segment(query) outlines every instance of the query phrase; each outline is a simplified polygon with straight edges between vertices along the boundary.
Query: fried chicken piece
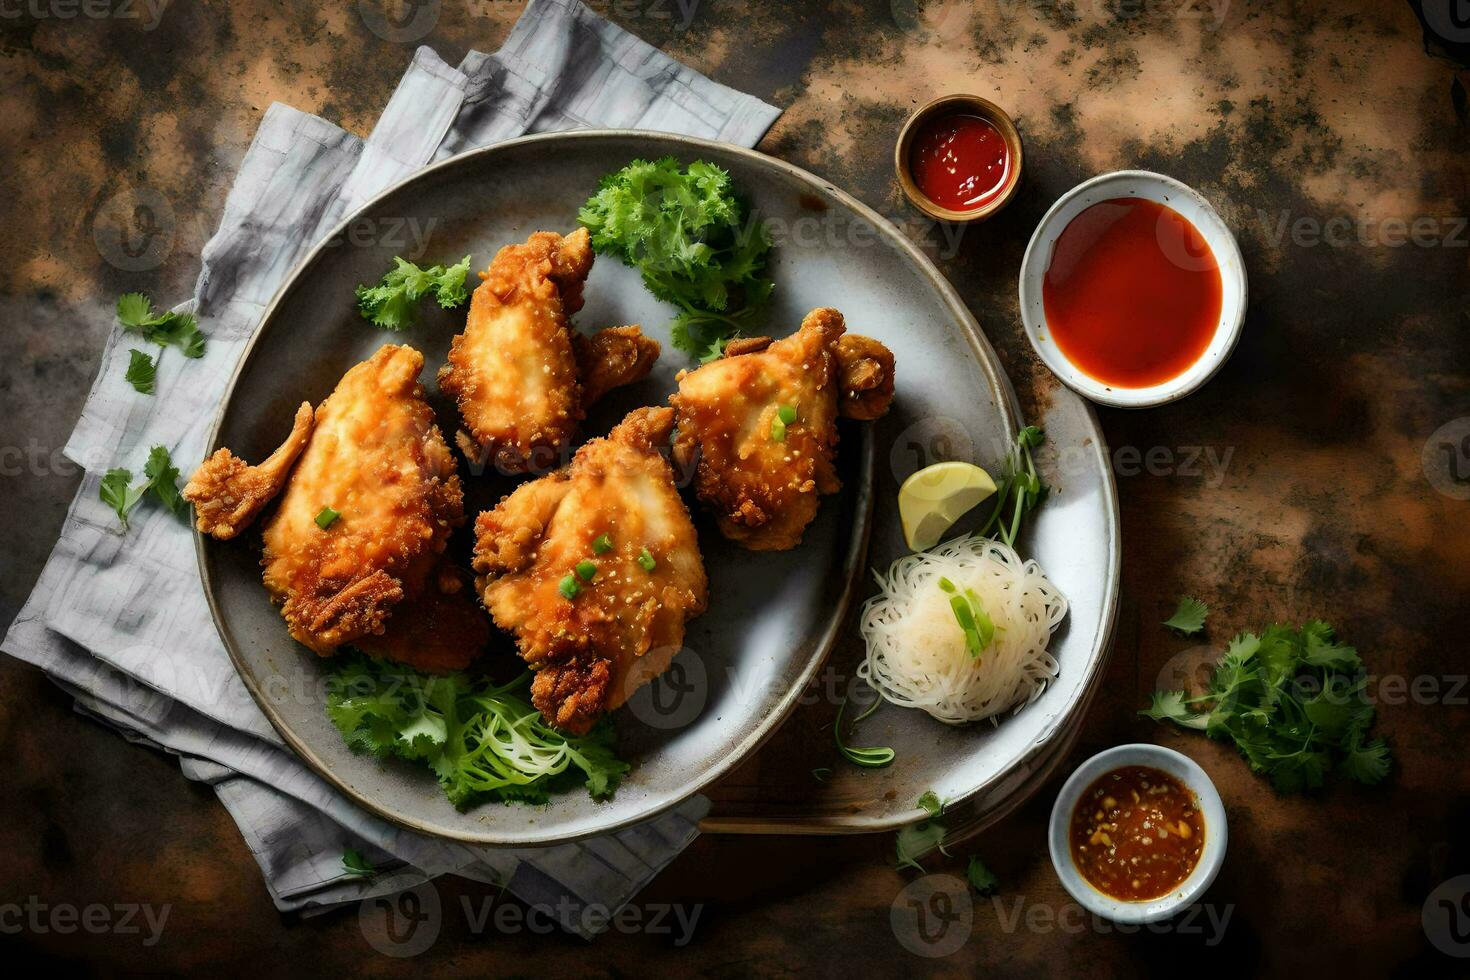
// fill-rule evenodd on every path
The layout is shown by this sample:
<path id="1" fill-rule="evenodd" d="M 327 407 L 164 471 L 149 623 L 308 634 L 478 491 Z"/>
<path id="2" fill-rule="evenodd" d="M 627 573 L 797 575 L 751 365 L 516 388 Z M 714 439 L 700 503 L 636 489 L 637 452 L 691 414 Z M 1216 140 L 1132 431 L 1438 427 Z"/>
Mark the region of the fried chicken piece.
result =
<path id="1" fill-rule="evenodd" d="M 443 673 L 464 669 L 482 653 L 490 638 L 490 624 L 479 605 L 472 588 L 466 587 L 459 571 L 446 563 L 442 565 L 422 592 L 401 602 L 394 610 L 382 635 L 367 634 L 355 640 L 353 645 L 372 656 L 393 660 L 430 673 Z"/>
<path id="2" fill-rule="evenodd" d="M 682 644 L 687 620 L 703 612 L 707 603 L 707 580 L 690 516 L 675 487 L 672 469 L 659 451 L 672 430 L 673 412 L 667 408 L 641 408 L 631 413 L 604 439 L 594 439 L 580 447 L 569 467 L 521 486 L 476 520 L 474 563 L 482 598 L 498 626 L 516 635 L 521 655 L 535 671 L 531 698 L 547 721 L 571 733 L 585 733 L 602 714 L 623 704 L 636 689 L 664 671 Z M 577 565 L 586 560 L 596 565 L 589 581 L 577 575 Z M 599 554 L 596 542 L 605 535 L 607 547 Z"/>
<path id="3" fill-rule="evenodd" d="M 838 440 L 836 417 L 875 418 L 887 412 L 893 392 L 893 356 L 881 343 L 866 337 L 844 337 L 844 320 L 837 310 L 822 307 L 809 313 L 797 333 L 776 342 L 754 337 L 732 342 L 722 358 L 679 376 L 679 391 L 669 398 L 678 414 L 678 429 L 673 444 L 674 458 L 683 469 L 695 465 L 695 492 L 713 509 L 722 534 L 751 550 L 785 550 L 795 547 L 818 510 L 820 496 L 840 489 L 833 462 Z M 780 422 L 783 407 L 793 421 Z"/>
<path id="4" fill-rule="evenodd" d="M 252 467 L 225 447 L 219 449 L 199 466 L 181 492 L 194 505 L 197 530 L 221 540 L 231 539 L 252 522 L 257 515 L 279 492 L 285 483 L 293 464 L 306 444 L 313 428 L 314 418 L 311 404 L 303 402 L 297 411 L 291 432 L 285 442 L 262 463 Z"/>
<path id="5" fill-rule="evenodd" d="M 431 581 L 452 528 L 464 522 L 463 499 L 455 462 L 436 425 L 418 380 L 424 357 L 410 346 L 385 345 L 367 360 L 351 368 L 315 413 L 316 425 L 276 511 L 264 529 L 264 582 L 279 604 L 292 636 L 319 654 L 329 657 L 341 646 L 384 634 L 390 616 L 401 605 L 411 608 L 439 583 Z M 326 507 L 340 514 L 324 529 L 316 520 Z"/>
<path id="6" fill-rule="evenodd" d="M 582 307 L 582 289 L 594 259 L 585 227 L 564 237 L 552 232 L 535 232 L 525 243 L 505 246 L 496 254 L 474 293 L 464 332 L 454 338 L 448 360 L 438 374 L 441 390 L 456 399 L 464 424 L 455 440 L 468 459 L 478 464 L 490 463 L 505 473 L 543 472 L 558 464 L 588 406 L 610 388 L 644 378 L 659 354 L 657 342 L 643 338 L 637 326 L 615 328 L 584 339 L 576 335 L 566 319 Z"/>

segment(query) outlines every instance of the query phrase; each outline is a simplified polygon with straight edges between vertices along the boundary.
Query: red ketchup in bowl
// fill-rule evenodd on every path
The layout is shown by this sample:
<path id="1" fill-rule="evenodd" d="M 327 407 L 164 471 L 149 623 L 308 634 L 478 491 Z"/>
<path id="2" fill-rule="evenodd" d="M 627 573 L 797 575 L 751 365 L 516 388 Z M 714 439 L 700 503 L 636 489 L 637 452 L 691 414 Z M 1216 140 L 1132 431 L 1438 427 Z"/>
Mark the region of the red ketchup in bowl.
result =
<path id="1" fill-rule="evenodd" d="M 1043 282 L 1043 301 L 1047 327 L 1060 352 L 1076 367 L 1101 383 L 1120 388 L 1143 388 L 1165 383 L 1184 373 L 1205 354 L 1218 328 L 1222 306 L 1222 282 L 1217 260 L 1199 230 L 1187 219 L 1164 204 L 1137 198 L 1118 198 L 1095 203 L 1075 216 L 1058 237 Z"/>
<path id="2" fill-rule="evenodd" d="M 923 123 L 914 136 L 910 148 L 910 169 L 915 185 L 935 205 L 955 211 L 976 210 L 991 202 L 1005 190 L 1012 177 L 1012 162 L 1005 140 L 993 124 L 979 115 L 958 112 L 938 116 Z"/>

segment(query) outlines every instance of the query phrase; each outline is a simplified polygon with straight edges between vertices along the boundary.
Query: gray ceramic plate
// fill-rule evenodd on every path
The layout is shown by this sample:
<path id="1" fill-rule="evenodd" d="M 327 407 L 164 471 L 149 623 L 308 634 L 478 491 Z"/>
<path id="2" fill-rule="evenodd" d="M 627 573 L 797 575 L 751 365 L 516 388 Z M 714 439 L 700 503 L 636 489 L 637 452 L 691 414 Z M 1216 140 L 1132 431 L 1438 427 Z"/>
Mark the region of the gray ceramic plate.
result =
<path id="1" fill-rule="evenodd" d="M 198 542 L 205 586 L 222 638 L 247 685 L 284 738 L 311 766 L 368 810 L 422 832 L 483 844 L 530 845 L 565 841 L 627 825 L 674 805 L 728 771 L 770 735 L 794 707 L 833 646 L 853 599 L 859 597 L 873 507 L 875 461 L 883 494 L 926 457 L 966 455 L 993 467 L 1018 424 L 1014 396 L 988 344 L 950 286 L 914 248 L 876 213 L 812 175 L 749 150 L 646 132 L 606 131 L 529 137 L 473 152 L 437 164 L 374 200 L 306 258 L 272 302 L 223 403 L 211 443 L 259 459 L 284 435 L 296 403 L 325 398 L 345 370 L 386 342 L 409 342 L 426 354 L 425 381 L 446 432 L 455 428 L 454 408 L 439 398 L 432 378 L 464 314 L 425 309 L 419 325 L 403 335 L 379 332 L 357 316 L 352 287 L 375 280 L 411 244 L 386 232 L 413 223 L 427 235 L 421 262 L 452 261 L 469 252 L 480 269 L 498 247 L 542 228 L 567 231 L 601 175 L 638 156 L 712 160 L 727 169 L 778 239 L 771 271 L 778 287 L 767 320 L 770 333 L 785 335 L 813 306 L 838 306 L 852 329 L 884 340 L 898 356 L 896 411 L 875 427 L 845 423 L 838 465 L 846 489 L 827 500 L 799 550 L 757 555 L 730 546 L 695 509 L 711 583 L 711 609 L 693 622 L 669 680 L 617 713 L 621 752 L 635 766 L 613 800 L 599 804 L 574 791 L 542 807 L 488 805 L 460 813 L 447 803 L 427 770 L 353 754 L 324 715 L 321 679 L 329 666 L 291 641 L 259 582 L 258 541 Z M 1095 677 L 1105 648 L 1116 588 L 1116 521 L 1110 480 L 1104 497 L 1082 504 L 1055 528 L 1082 543 L 1057 557 L 1074 613 L 1059 655 L 1076 681 L 1013 721 L 1043 723 L 1038 730 L 1008 722 L 1016 746 L 996 755 L 992 732 L 974 731 L 970 745 L 990 743 L 984 769 L 994 774 L 1035 751 L 1040 732 L 1055 727 Z M 634 321 L 665 342 L 669 310 L 646 293 L 633 270 L 599 258 L 576 322 L 584 331 Z M 686 357 L 668 347 L 654 375 L 602 402 L 585 424 L 583 436 L 602 434 L 630 408 L 665 400 Z M 922 715 L 894 710 L 916 738 L 956 746 L 952 765 L 935 756 L 923 767 L 942 766 L 954 798 L 993 782 L 965 772 L 974 748 Z M 470 513 L 492 505 L 513 484 L 492 475 L 465 475 Z M 890 507 L 880 509 L 876 560 L 889 561 L 900 533 Z M 513 657 L 503 643 L 490 656 Z"/>

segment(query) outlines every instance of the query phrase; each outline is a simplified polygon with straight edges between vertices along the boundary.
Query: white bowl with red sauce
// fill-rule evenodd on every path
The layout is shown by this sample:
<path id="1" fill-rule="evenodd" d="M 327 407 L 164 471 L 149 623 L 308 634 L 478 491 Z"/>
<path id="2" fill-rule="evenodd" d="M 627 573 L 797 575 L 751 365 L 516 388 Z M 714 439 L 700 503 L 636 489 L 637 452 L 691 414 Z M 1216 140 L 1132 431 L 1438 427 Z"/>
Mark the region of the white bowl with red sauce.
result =
<path id="1" fill-rule="evenodd" d="M 1247 280 L 1240 249 L 1228 226 L 1202 195 L 1173 178 L 1146 171 L 1118 171 L 1091 178 L 1064 194 L 1043 216 L 1024 255 L 1019 279 L 1020 307 L 1026 334 L 1042 360 L 1069 387 L 1095 402 L 1116 407 L 1143 408 L 1174 401 L 1202 386 L 1226 362 L 1240 336 L 1247 304 Z"/>
<path id="2" fill-rule="evenodd" d="M 1163 920 L 1196 902 L 1214 881 L 1222 865 L 1228 842 L 1228 827 L 1224 806 L 1211 780 L 1201 767 L 1183 754 L 1158 745 L 1135 743 L 1113 747 L 1088 759 L 1066 780 L 1051 810 L 1048 839 L 1051 861 L 1065 889 L 1082 906 L 1099 917 L 1121 923 L 1145 923 Z M 1121 898 L 1103 891 L 1079 867 L 1073 832 L 1074 815 L 1086 816 L 1098 804 L 1089 798 L 1090 791 L 1110 774 L 1139 767 L 1160 771 L 1191 798 L 1198 855 L 1191 868 L 1161 894 L 1139 900 Z M 1157 844 L 1166 844 L 1166 837 L 1158 837 Z"/>

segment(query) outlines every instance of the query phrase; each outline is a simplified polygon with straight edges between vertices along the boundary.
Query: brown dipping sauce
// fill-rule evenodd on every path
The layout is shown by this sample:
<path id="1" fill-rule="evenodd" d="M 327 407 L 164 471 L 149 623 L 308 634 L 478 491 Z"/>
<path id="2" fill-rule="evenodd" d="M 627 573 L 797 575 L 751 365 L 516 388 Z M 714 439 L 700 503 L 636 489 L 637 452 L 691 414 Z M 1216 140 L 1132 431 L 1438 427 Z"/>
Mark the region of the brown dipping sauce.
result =
<path id="1" fill-rule="evenodd" d="M 1149 901 L 1169 894 L 1189 877 L 1199 860 L 1203 848 L 1205 828 L 1195 795 L 1176 778 L 1153 767 L 1128 766 L 1110 771 L 1092 783 L 1079 798 L 1072 814 L 1069 835 L 1072 859 L 1079 872 L 1095 889 L 1112 898 L 1125 901 Z"/>

